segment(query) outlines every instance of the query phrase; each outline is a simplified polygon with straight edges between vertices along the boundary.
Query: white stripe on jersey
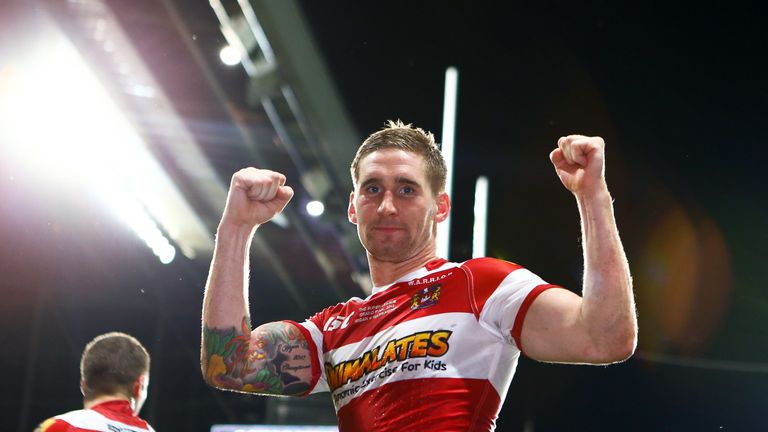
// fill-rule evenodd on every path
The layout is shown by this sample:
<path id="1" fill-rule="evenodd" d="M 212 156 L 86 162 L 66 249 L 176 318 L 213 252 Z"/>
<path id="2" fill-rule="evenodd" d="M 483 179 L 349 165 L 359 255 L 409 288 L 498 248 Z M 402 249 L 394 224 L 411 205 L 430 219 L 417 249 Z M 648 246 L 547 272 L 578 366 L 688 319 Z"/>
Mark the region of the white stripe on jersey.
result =
<path id="1" fill-rule="evenodd" d="M 88 409 L 82 409 L 68 412 L 57 416 L 54 418 L 62 420 L 75 427 L 83 429 L 133 432 L 144 432 L 142 431 L 154 432 L 152 428 L 146 429 L 139 426 L 130 425 L 108 418 L 96 411 Z"/>
<path id="2" fill-rule="evenodd" d="M 516 345 L 511 333 L 513 326 L 521 305 L 528 294 L 536 287 L 547 283 L 543 279 L 523 267 L 510 273 L 500 284 L 487 300 L 479 317 L 485 328 L 493 329 L 494 333 L 508 342 Z"/>
<path id="3" fill-rule="evenodd" d="M 379 358 L 381 358 L 384 347 L 388 342 L 417 333 L 443 330 L 452 332 L 447 341 L 448 349 L 444 355 L 437 357 L 430 356 L 394 361 L 339 387 L 332 394 L 337 411 L 351 400 L 365 392 L 387 384 L 404 380 L 425 378 L 488 379 L 503 400 L 515 369 L 520 352 L 511 345 L 499 343 L 498 336 L 483 329 L 472 313 L 445 313 L 410 320 L 383 330 L 358 342 L 346 345 L 330 351 L 322 358 L 333 365 L 362 357 L 365 352 L 380 346 Z M 327 380 L 323 364 L 323 381 Z M 477 358 L 482 358 L 487 361 L 477 362 Z M 308 329 L 315 325 L 305 325 Z M 438 370 L 427 368 L 435 366 Z"/>
<path id="4" fill-rule="evenodd" d="M 329 389 L 324 370 L 324 365 L 322 364 L 323 354 L 323 338 L 322 333 L 312 321 L 308 320 L 298 324 L 307 329 L 310 334 L 316 348 L 316 354 L 319 361 L 321 370 L 319 379 L 316 385 L 311 389 L 310 394 L 329 391 Z"/>

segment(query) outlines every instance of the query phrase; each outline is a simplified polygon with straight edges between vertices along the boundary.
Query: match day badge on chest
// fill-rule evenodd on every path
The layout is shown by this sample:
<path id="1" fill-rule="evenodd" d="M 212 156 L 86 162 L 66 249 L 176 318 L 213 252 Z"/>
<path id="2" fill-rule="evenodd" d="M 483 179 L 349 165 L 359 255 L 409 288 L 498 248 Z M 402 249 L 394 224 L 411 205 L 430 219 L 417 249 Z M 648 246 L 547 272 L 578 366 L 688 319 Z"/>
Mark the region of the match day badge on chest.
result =
<path id="1" fill-rule="evenodd" d="M 420 290 L 415 294 L 414 294 L 411 300 L 411 310 L 417 310 L 426 308 L 434 305 L 438 303 L 441 292 L 441 284 L 430 286 Z"/>

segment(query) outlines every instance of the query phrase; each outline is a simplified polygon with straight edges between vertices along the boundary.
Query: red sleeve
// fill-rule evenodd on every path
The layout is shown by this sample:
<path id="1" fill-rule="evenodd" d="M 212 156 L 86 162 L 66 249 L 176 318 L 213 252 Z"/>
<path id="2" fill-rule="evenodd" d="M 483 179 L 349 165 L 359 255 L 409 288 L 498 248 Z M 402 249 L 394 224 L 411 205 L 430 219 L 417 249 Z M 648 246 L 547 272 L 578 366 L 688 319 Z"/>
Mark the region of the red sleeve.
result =
<path id="1" fill-rule="evenodd" d="M 506 339 L 515 344 L 524 354 L 521 337 L 526 316 L 535 299 L 544 291 L 559 286 L 549 284 L 536 275 L 521 266 L 510 262 L 489 258 L 481 258 L 468 261 L 462 265 L 469 277 L 469 290 L 474 313 L 478 318 L 502 334 Z"/>
<path id="2" fill-rule="evenodd" d="M 312 322 L 321 332 L 325 332 L 325 327 L 329 318 L 329 317 L 337 315 L 342 308 L 344 307 L 345 303 L 339 303 L 335 305 L 328 307 L 317 313 L 308 318 L 308 321 Z"/>
<path id="3" fill-rule="evenodd" d="M 320 363 L 317 353 L 318 353 L 317 347 L 309 331 L 303 326 L 293 321 L 287 320 L 283 321 L 292 325 L 301 332 L 308 345 L 310 352 L 312 375 L 308 391 L 298 396 L 306 396 L 310 394 L 317 384 L 321 374 Z"/>
<path id="4" fill-rule="evenodd" d="M 464 262 L 461 267 L 469 274 L 469 292 L 472 308 L 475 315 L 478 319 L 487 299 L 489 298 L 500 284 L 509 274 L 518 269 L 522 268 L 522 266 L 509 262 L 492 258 L 477 258 Z"/>
<path id="5" fill-rule="evenodd" d="M 39 428 L 41 432 L 67 432 L 71 430 L 69 424 L 62 420 L 57 419 L 53 418 L 49 418 L 40 424 Z"/>

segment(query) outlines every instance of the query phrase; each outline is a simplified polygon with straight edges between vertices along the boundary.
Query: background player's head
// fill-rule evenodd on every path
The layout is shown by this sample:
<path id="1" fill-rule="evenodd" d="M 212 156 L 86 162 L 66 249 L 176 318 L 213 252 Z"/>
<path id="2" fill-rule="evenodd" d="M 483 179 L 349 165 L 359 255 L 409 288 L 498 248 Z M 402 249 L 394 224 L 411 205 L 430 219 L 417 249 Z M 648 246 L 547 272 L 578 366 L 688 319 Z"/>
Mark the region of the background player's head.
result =
<path id="1" fill-rule="evenodd" d="M 98 336 L 87 344 L 82 355 L 80 367 L 81 377 L 81 390 L 86 402 L 102 397 L 108 396 L 123 397 L 131 401 L 134 410 L 137 414 L 146 398 L 149 379 L 150 356 L 147 351 L 138 340 L 127 334 L 116 332 L 112 332 Z"/>
<path id="2" fill-rule="evenodd" d="M 360 146 L 351 165 L 351 172 L 353 183 L 357 187 L 360 173 L 359 167 L 362 159 L 374 152 L 387 149 L 401 149 L 422 156 L 424 160 L 425 173 L 432 190 L 433 196 L 443 192 L 445 188 L 447 172 L 446 163 L 440 150 L 436 144 L 433 134 L 420 128 L 416 128 L 409 124 L 405 124 L 400 121 L 393 121 L 389 120 L 383 129 L 371 134 Z"/>

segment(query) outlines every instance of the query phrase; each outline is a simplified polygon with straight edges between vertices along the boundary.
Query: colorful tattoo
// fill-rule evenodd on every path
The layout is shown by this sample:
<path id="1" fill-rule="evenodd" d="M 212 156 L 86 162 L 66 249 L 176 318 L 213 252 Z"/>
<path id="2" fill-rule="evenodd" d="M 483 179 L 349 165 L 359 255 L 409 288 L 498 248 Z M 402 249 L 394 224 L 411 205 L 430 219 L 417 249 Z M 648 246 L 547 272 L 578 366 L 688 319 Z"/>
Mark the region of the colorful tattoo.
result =
<path id="1" fill-rule="evenodd" d="M 250 332 L 247 317 L 243 317 L 240 330 L 233 328 L 227 330 L 215 328 L 203 327 L 203 346 L 206 364 L 204 366 L 206 381 L 217 387 L 231 390 L 272 395 L 298 395 L 308 392 L 311 379 L 311 357 L 308 344 L 303 335 L 294 325 L 284 322 L 275 322 L 263 325 Z"/>

